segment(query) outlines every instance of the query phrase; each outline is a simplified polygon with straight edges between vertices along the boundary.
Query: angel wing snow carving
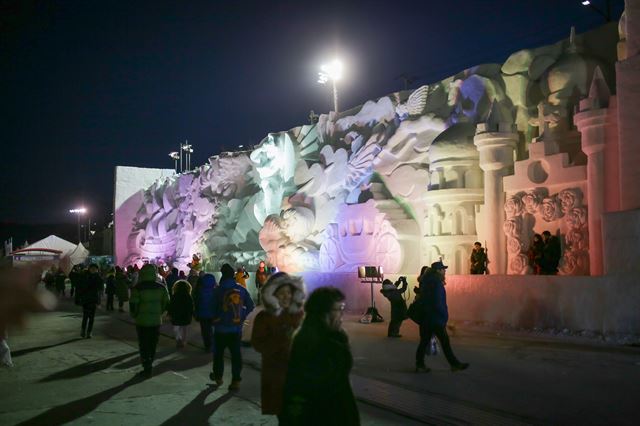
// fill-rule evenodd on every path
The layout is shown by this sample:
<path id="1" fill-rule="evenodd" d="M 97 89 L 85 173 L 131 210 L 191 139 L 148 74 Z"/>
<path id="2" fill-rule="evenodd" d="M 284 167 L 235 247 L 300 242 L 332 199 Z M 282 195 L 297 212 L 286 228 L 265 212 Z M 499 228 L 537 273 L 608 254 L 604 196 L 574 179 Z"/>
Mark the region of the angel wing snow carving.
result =
<path id="1" fill-rule="evenodd" d="M 425 107 L 429 92 L 429 85 L 424 85 L 412 92 L 411 94 L 405 103 L 401 104 L 396 107 L 396 112 L 402 121 L 410 116 L 418 115 L 422 113 Z"/>

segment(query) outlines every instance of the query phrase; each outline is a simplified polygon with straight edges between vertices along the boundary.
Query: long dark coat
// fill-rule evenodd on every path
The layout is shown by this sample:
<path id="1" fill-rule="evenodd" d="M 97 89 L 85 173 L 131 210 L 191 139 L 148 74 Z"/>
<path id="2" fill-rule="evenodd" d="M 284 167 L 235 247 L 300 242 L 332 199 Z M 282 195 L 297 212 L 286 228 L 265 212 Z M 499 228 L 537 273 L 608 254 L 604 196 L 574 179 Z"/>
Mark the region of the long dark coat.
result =
<path id="1" fill-rule="evenodd" d="M 191 295 L 187 292 L 177 292 L 171 297 L 168 312 L 171 317 L 171 324 L 177 326 L 185 326 L 190 324 L 194 313 L 194 303 Z"/>
<path id="2" fill-rule="evenodd" d="M 347 335 L 342 331 L 331 331 L 323 321 L 305 321 L 293 342 L 285 386 L 283 407 L 281 415 L 282 421 L 281 425 L 290 426 L 330 425 L 353 426 L 360 424 L 359 414 L 349 380 L 349 375 L 353 362 Z"/>
<path id="3" fill-rule="evenodd" d="M 282 406 L 282 395 L 286 377 L 293 332 L 299 327 L 303 316 L 302 311 L 295 314 L 284 312 L 277 316 L 266 311 L 261 311 L 256 317 L 254 324 L 251 342 L 255 350 L 261 353 L 262 357 L 261 384 L 262 414 L 275 415 L 280 414 Z"/>
<path id="4" fill-rule="evenodd" d="M 117 272 L 115 276 L 115 287 L 116 295 L 119 301 L 124 302 L 129 301 L 129 285 L 130 283 L 125 274 L 121 272 Z"/>

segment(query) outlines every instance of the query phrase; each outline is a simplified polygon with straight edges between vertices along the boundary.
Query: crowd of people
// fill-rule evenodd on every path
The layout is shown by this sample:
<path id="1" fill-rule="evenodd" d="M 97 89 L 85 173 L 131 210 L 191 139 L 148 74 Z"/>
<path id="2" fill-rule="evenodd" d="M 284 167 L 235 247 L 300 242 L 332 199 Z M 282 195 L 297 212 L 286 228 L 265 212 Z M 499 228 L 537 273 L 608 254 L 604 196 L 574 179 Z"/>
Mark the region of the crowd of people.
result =
<path id="1" fill-rule="evenodd" d="M 348 337 L 341 324 L 346 306 L 346 296 L 336 287 L 320 287 L 307 296 L 302 279 L 283 272 L 276 272 L 261 261 L 253 278 L 262 308 L 255 318 L 250 343 L 262 358 L 261 383 L 262 412 L 266 415 L 276 415 L 281 425 L 324 424 L 356 425 L 360 423 L 358 410 L 349 379 L 353 361 Z M 95 264 L 73 267 L 67 278 L 58 268 L 50 268 L 42 278 L 46 287 L 61 297 L 66 297 L 66 282 L 70 287 L 69 295 L 83 310 L 80 336 L 91 339 L 96 309 L 106 295 L 106 311 L 114 311 L 116 298 L 119 312 L 125 312 L 125 302 L 135 323 L 142 371 L 138 374 L 143 378 L 151 377 L 161 326 L 166 315 L 170 318 L 178 350 L 186 345 L 189 325 L 195 320 L 199 323 L 204 350 L 212 353 L 211 379 L 217 387 L 224 384 L 224 353 L 228 349 L 231 356 L 231 381 L 228 387 L 230 391 L 238 391 L 242 382 L 242 363 L 241 340 L 243 325 L 255 306 L 247 288 L 251 276 L 243 267 L 235 268 L 228 264 L 221 265 L 219 283 L 213 274 L 204 272 L 201 268 L 191 268 L 188 275 L 174 268 L 158 267 L 152 264 L 101 269 Z M 398 337 L 403 321 L 409 317 L 419 323 L 420 341 L 416 353 L 416 372 L 429 372 L 424 361 L 427 347 L 437 338 L 452 371 L 465 370 L 470 364 L 461 362 L 453 354 L 447 332 L 448 315 L 446 302 L 445 279 L 446 266 L 439 261 L 428 267 L 423 267 L 415 289 L 416 299 L 408 309 L 404 296 L 408 286 L 406 278 L 402 277 L 394 283 L 386 279 L 381 290 L 391 303 L 391 318 L 388 331 L 388 337 Z M 411 310 L 419 312 L 418 317 L 409 315 Z"/>
<path id="2" fill-rule="evenodd" d="M 531 244 L 527 252 L 528 259 L 531 272 L 536 275 L 556 275 L 562 256 L 562 250 L 560 240 L 558 237 L 545 230 L 542 234 L 534 234 Z M 470 269 L 470 274 L 475 275 L 489 274 L 489 261 L 487 252 L 480 242 L 475 242 L 469 259 Z"/>
<path id="3" fill-rule="evenodd" d="M 530 267 L 532 268 L 534 274 L 539 275 L 556 275 L 558 272 L 558 268 L 562 254 L 560 240 L 548 231 L 545 231 L 541 234 L 535 234 L 527 253 Z"/>

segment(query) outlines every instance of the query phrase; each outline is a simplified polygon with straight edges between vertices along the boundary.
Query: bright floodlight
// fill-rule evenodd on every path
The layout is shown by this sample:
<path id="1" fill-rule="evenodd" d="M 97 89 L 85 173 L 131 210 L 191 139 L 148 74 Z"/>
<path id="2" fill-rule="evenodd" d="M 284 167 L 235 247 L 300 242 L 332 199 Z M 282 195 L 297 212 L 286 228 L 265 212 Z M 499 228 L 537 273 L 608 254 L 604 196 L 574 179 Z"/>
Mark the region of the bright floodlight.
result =
<path id="1" fill-rule="evenodd" d="M 70 213 L 81 214 L 82 214 L 86 213 L 87 209 L 83 207 L 79 208 L 69 210 Z"/>
<path id="2" fill-rule="evenodd" d="M 319 83 L 324 84 L 329 80 L 336 81 L 342 79 L 343 70 L 343 66 L 342 62 L 335 58 L 333 61 L 327 64 L 321 66 L 321 70 L 319 74 Z"/>
<path id="3" fill-rule="evenodd" d="M 588 0 L 584 0 L 583 2 L 582 0 L 582 5 L 586 5 L 584 6 L 590 5 L 590 1 Z"/>
<path id="4" fill-rule="evenodd" d="M 173 152 L 169 153 L 169 155 L 172 159 L 177 160 L 181 157 L 180 156 L 178 152 Z"/>
<path id="5" fill-rule="evenodd" d="M 333 61 L 327 64 L 321 66 L 321 70 L 318 75 L 318 83 L 325 84 L 331 80 L 333 88 L 334 111 L 337 113 L 338 111 L 338 97 L 337 86 L 336 82 L 342 78 L 343 72 L 343 65 L 341 61 L 335 58 Z"/>

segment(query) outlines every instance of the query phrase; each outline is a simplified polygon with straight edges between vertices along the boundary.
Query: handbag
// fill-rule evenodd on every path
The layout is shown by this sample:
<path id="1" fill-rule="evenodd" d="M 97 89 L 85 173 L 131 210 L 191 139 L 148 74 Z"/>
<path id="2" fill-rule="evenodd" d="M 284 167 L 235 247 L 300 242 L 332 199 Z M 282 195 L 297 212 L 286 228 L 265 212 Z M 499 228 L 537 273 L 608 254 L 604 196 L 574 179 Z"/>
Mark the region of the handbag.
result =
<path id="1" fill-rule="evenodd" d="M 414 322 L 419 325 L 424 321 L 425 317 L 425 310 L 423 304 L 420 297 L 417 297 L 409 306 L 407 312 L 407 316 Z"/>

